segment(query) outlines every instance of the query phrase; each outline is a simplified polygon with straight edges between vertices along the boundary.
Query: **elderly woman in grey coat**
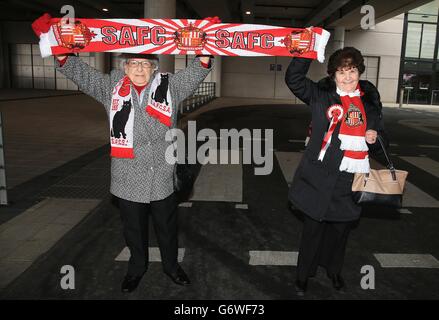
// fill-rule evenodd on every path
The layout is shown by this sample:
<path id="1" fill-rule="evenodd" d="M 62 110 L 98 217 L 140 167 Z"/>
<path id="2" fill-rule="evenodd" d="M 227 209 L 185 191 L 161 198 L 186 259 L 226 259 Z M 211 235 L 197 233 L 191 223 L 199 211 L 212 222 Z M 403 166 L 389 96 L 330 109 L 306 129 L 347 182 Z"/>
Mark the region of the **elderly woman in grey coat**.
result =
<path id="1" fill-rule="evenodd" d="M 161 254 L 163 270 L 176 284 L 183 285 L 191 284 L 189 279 L 177 261 L 178 244 L 177 237 L 177 205 L 173 182 L 174 164 L 167 163 L 164 152 L 171 143 L 165 140 L 165 133 L 176 124 L 178 104 L 195 91 L 211 70 L 211 57 L 198 57 L 185 69 L 175 74 L 166 74 L 158 72 L 158 59 L 156 55 L 124 54 L 123 70 L 114 70 L 109 74 L 104 74 L 91 67 L 76 56 L 57 56 L 58 62 L 57 70 L 78 85 L 79 89 L 105 106 L 110 125 L 111 159 L 111 193 L 118 198 L 123 227 L 124 237 L 131 254 L 127 273 L 122 283 L 122 292 L 130 292 L 135 290 L 148 267 L 148 221 L 151 214 Z"/>

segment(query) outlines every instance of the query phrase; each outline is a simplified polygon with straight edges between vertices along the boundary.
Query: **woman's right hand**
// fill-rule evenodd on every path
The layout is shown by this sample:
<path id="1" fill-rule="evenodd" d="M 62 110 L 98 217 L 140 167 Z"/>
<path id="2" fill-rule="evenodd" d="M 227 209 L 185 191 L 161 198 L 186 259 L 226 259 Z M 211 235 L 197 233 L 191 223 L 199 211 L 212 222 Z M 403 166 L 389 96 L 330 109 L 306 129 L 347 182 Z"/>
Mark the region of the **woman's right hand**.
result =
<path id="1" fill-rule="evenodd" d="M 374 144 L 376 142 L 377 136 L 377 131 L 370 129 L 366 131 L 365 138 L 367 143 L 370 144 Z"/>

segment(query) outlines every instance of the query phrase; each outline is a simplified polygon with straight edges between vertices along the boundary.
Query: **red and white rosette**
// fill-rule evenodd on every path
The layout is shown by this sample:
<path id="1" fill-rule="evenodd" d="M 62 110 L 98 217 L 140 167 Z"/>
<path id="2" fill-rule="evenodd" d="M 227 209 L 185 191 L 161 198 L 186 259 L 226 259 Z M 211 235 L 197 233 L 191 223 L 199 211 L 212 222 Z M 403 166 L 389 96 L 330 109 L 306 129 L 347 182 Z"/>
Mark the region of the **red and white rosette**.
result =
<path id="1" fill-rule="evenodd" d="M 338 123 L 343 117 L 344 112 L 343 111 L 343 107 L 339 104 L 335 104 L 331 106 L 328 109 L 326 114 L 330 122 L 329 128 L 323 140 L 321 149 L 319 155 L 318 160 L 322 161 L 329 146 L 332 138 L 332 135 Z"/>
<path id="2" fill-rule="evenodd" d="M 330 107 L 329 107 L 327 111 L 327 115 L 328 119 L 332 121 L 335 119 L 338 119 L 335 121 L 339 121 L 343 116 L 343 109 L 342 105 L 338 104 L 335 104 Z"/>

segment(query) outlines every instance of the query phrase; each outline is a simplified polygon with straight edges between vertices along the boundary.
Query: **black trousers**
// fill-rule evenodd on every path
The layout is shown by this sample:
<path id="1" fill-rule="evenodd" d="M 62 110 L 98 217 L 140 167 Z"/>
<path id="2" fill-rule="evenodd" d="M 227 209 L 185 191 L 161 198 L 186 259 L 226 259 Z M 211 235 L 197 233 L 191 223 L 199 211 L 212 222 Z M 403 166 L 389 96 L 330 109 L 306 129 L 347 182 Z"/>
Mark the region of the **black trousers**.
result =
<path id="1" fill-rule="evenodd" d="M 324 267 L 330 275 L 340 274 L 342 269 L 344 260 L 346 245 L 349 233 L 352 227 L 352 222 L 332 222 L 326 221 L 320 222 L 312 219 L 305 214 L 305 218 L 298 258 L 297 273 L 297 279 L 301 281 L 305 281 L 310 277 L 315 276 L 319 265 Z"/>
<path id="2" fill-rule="evenodd" d="M 141 275 L 147 270 L 149 261 L 148 249 L 149 245 L 149 215 L 152 215 L 152 220 L 158 243 L 164 272 L 171 273 L 175 273 L 177 269 L 178 246 L 177 227 L 177 200 L 174 193 L 168 197 L 159 201 L 153 201 L 148 204 L 119 199 L 119 204 L 121 217 L 123 224 L 123 231 L 126 243 L 130 251 L 131 255 L 128 268 L 128 274 L 135 276 Z"/>

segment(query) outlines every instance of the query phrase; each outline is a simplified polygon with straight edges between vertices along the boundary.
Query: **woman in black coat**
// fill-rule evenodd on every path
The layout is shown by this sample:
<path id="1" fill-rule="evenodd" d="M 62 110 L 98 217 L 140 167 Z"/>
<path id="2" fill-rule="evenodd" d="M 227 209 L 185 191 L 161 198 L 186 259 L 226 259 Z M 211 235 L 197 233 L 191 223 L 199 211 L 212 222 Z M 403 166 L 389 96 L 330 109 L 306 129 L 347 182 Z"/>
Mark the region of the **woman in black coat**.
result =
<path id="1" fill-rule="evenodd" d="M 308 278 L 315 275 L 318 265 L 325 267 L 335 289 L 340 290 L 345 286 L 341 274 L 348 235 L 353 223 L 360 218 L 361 207 L 353 201 L 351 188 L 355 172 L 369 172 L 368 148 L 376 143 L 377 131 L 381 131 L 381 105 L 378 92 L 369 81 L 359 81 L 359 77 L 365 71 L 364 60 L 360 51 L 350 46 L 336 51 L 329 59 L 328 66 L 329 81 L 317 84 L 306 77 L 312 60 L 303 58 L 293 58 L 286 73 L 286 83 L 295 96 L 311 107 L 312 115 L 312 133 L 302 160 L 298 167 L 289 191 L 289 199 L 293 205 L 304 213 L 305 218 L 298 260 L 296 286 L 297 293 L 302 296 L 306 291 Z"/>

